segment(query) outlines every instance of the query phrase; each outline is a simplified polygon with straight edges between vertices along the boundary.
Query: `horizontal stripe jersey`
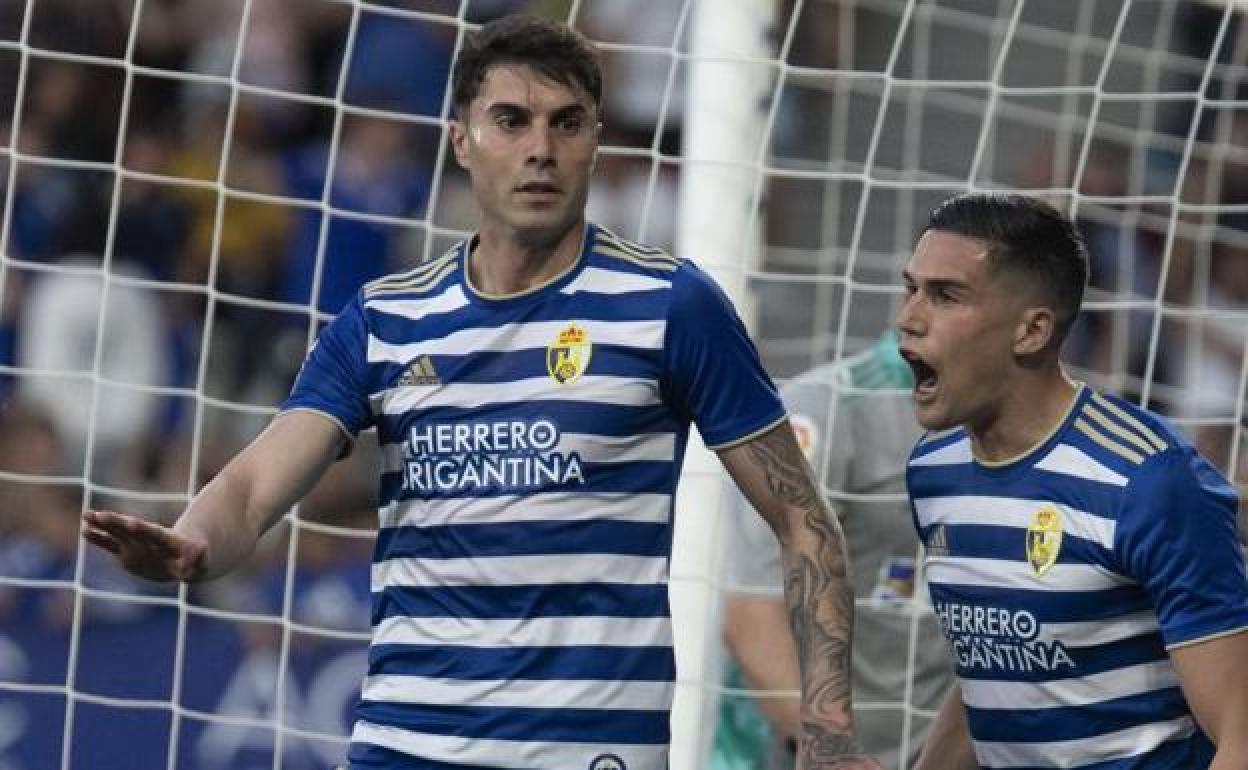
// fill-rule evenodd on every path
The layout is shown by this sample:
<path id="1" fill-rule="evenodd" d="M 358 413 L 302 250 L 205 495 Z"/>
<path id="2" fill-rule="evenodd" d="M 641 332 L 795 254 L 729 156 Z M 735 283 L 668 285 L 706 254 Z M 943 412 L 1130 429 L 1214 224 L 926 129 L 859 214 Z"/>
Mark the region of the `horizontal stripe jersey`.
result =
<path id="1" fill-rule="evenodd" d="M 774 388 L 728 298 L 695 266 L 588 224 L 580 257 L 568 271 L 536 290 L 502 298 L 478 294 L 465 276 L 471 241 L 409 272 L 370 283 L 319 336 L 283 410 L 312 410 L 337 422 L 349 436 L 375 425 L 382 449 L 380 526 L 372 569 L 373 639 L 349 754 L 352 769 L 667 770 L 674 665 L 667 587 L 674 497 L 691 420 L 711 448 L 731 445 L 767 431 L 786 417 Z"/>
<path id="2" fill-rule="evenodd" d="M 926 571 L 933 607 L 952 649 L 976 756 L 982 768 L 1189 769 L 1208 766 L 1214 747 L 1194 722 L 1167 650 L 1248 629 L 1248 588 L 1236 524 L 1237 494 L 1224 478 L 1166 421 L 1120 399 L 1082 386 L 1069 414 L 1050 438 L 1020 459 L 992 465 L 975 460 L 964 428 L 924 437 L 908 463 L 907 480 L 918 531 L 926 549 Z"/>

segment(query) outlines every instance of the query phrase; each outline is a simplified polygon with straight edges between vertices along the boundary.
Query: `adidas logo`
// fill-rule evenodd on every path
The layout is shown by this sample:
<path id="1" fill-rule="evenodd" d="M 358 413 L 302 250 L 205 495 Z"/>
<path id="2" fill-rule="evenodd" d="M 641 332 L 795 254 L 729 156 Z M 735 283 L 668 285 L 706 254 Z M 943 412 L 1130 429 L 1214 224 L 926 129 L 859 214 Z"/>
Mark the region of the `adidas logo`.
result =
<path id="1" fill-rule="evenodd" d="M 947 540 L 946 530 L 944 524 L 937 524 L 933 529 L 930 537 L 926 545 L 927 554 L 930 556 L 942 557 L 949 556 L 949 548 Z"/>
<path id="2" fill-rule="evenodd" d="M 442 380 L 437 373 L 429 356 L 423 355 L 410 364 L 402 376 L 397 382 L 397 386 L 419 386 L 442 385 Z"/>

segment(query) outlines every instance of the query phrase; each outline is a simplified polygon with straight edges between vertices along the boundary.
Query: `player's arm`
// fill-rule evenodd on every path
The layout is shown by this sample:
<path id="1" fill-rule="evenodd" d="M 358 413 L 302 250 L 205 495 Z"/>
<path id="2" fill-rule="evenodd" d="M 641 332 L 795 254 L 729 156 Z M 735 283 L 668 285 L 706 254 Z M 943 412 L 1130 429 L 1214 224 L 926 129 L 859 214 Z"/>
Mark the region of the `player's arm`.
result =
<path id="1" fill-rule="evenodd" d="M 1209 770 L 1239 770 L 1248 767 L 1248 631 L 1172 649 L 1170 653 L 1185 696 L 1199 725 L 1217 746 L 1217 752 Z"/>
<path id="2" fill-rule="evenodd" d="M 153 580 L 206 580 L 227 573 L 251 554 L 258 539 L 309 489 L 339 455 L 347 439 L 340 426 L 325 417 L 308 411 L 293 411 L 280 415 L 199 493 L 171 529 L 131 515 L 105 511 L 87 511 L 84 515 L 83 538 L 115 554 L 123 567 L 134 574 Z"/>
<path id="3" fill-rule="evenodd" d="M 978 770 L 979 766 L 974 755 L 959 685 L 953 684 L 940 707 L 923 748 L 916 770 Z"/>
<path id="4" fill-rule="evenodd" d="M 1206 459 L 1182 447 L 1166 449 L 1153 455 L 1131 481 L 1116 531 L 1115 545 L 1125 572 L 1142 584 L 1150 594 L 1181 687 L 1197 723 L 1218 746 L 1212 770 L 1248 769 L 1248 577 L 1239 544 L 1236 511 L 1239 497 L 1234 489 Z"/>
<path id="5" fill-rule="evenodd" d="M 830 770 L 834 768 L 876 768 L 878 764 L 862 752 L 853 736 L 850 659 L 852 637 L 853 603 L 844 538 L 838 522 L 818 490 L 812 473 L 787 419 L 761 436 L 719 451 L 720 458 L 742 492 L 774 530 L 782 546 L 785 581 L 785 598 L 798 655 L 802 686 L 800 714 L 802 733 L 799 743 L 799 764 L 807 770 Z"/>
<path id="6" fill-rule="evenodd" d="M 733 593 L 725 601 L 724 639 L 751 688 L 772 693 L 798 690 L 801 685 L 795 643 L 789 630 L 789 612 L 780 597 Z M 759 697 L 755 702 L 771 724 L 774 731 L 785 739 L 797 739 L 801 726 L 799 703 L 795 697 L 770 694 Z"/>

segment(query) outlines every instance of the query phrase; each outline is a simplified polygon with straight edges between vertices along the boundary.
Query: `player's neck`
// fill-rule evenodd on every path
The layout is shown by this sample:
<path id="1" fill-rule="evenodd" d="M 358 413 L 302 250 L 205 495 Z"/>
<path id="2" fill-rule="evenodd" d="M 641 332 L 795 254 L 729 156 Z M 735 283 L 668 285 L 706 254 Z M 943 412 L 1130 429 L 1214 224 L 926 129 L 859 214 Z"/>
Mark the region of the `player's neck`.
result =
<path id="1" fill-rule="evenodd" d="M 586 224 L 583 218 L 564 232 L 551 239 L 528 239 L 513 231 L 483 227 L 468 258 L 467 272 L 470 286 L 483 296 L 502 297 L 529 292 L 550 283 L 566 273 L 580 257 Z"/>
<path id="2" fill-rule="evenodd" d="M 1080 390 L 1080 385 L 1069 378 L 1061 366 L 1057 365 L 1049 370 L 1024 374 L 1006 390 L 1003 399 L 992 416 L 978 425 L 968 425 L 974 456 L 981 462 L 991 464 L 1008 464 L 1028 454 L 1052 437 L 1067 418 Z"/>

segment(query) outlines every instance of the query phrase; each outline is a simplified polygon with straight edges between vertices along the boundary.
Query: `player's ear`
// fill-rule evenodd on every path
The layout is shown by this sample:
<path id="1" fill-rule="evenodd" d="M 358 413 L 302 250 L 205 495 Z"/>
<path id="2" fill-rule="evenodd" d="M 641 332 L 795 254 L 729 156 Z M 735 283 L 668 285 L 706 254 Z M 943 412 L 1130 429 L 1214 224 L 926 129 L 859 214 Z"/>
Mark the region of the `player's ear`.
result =
<path id="1" fill-rule="evenodd" d="M 454 154 L 459 165 L 466 170 L 470 170 L 466 144 L 467 144 L 468 130 L 466 123 L 459 118 L 454 118 L 449 121 L 448 128 L 448 133 Z"/>
<path id="2" fill-rule="evenodd" d="M 1054 311 L 1043 305 L 1025 307 L 1016 326 L 1013 341 L 1013 351 L 1015 355 L 1022 356 L 1033 355 L 1046 349 L 1054 338 L 1056 319 Z"/>

